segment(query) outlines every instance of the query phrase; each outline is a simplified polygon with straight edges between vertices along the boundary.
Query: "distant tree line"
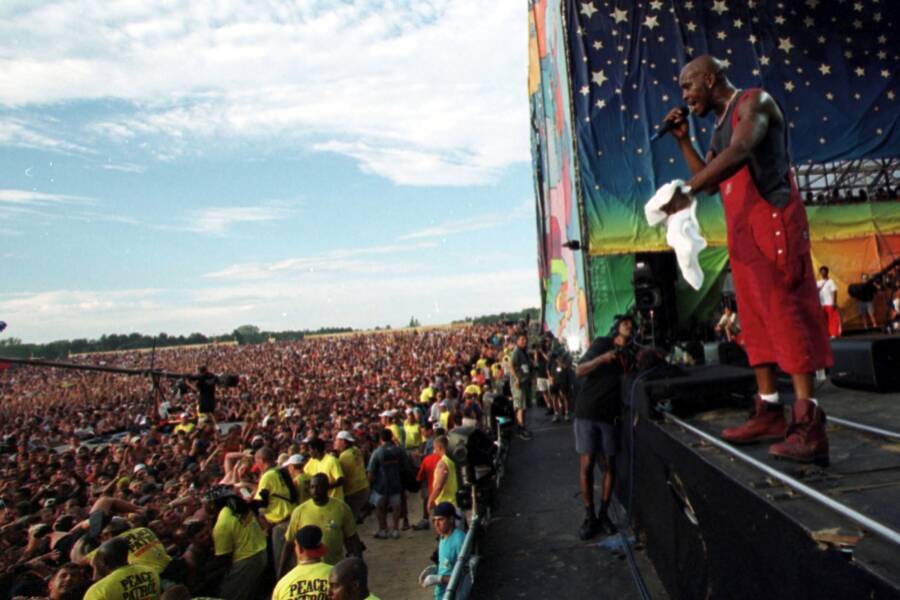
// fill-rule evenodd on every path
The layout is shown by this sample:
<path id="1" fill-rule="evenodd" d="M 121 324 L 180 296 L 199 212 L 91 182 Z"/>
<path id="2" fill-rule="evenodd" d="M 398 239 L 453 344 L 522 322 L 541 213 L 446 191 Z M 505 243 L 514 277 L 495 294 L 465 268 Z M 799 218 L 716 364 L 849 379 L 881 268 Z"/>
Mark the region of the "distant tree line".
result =
<path id="1" fill-rule="evenodd" d="M 253 325 L 242 325 L 229 334 L 217 336 L 209 336 L 199 333 L 192 333 L 188 335 L 171 336 L 163 332 L 154 337 L 140 333 L 103 335 L 98 339 L 89 340 L 82 338 L 71 340 L 59 340 L 44 344 L 30 343 L 23 343 L 21 339 L 12 337 L 0 340 L 0 356 L 15 358 L 32 358 L 57 359 L 80 353 L 149 349 L 155 345 L 159 348 L 222 342 L 236 342 L 240 344 L 261 343 L 270 340 L 282 341 L 287 340 L 301 340 L 307 335 L 353 332 L 351 327 L 325 327 L 314 330 L 304 330 L 273 332 L 263 331 Z"/>
<path id="2" fill-rule="evenodd" d="M 139 333 L 102 335 L 99 339 L 88 340 L 84 338 L 54 341 L 45 344 L 25 343 L 20 339 L 12 337 L 0 340 L 0 356 L 15 358 L 30 358 L 59 359 L 74 354 L 149 349 L 155 346 L 160 348 L 223 342 L 235 342 L 239 344 L 253 344 L 271 341 L 287 341 L 300 340 L 309 335 L 322 335 L 354 332 L 352 327 L 324 327 L 314 330 L 264 331 L 254 325 L 241 325 L 229 334 L 210 336 L 195 332 L 188 335 L 171 336 L 164 332 L 154 336 Z M 537 320 L 540 316 L 540 308 L 529 308 L 521 311 L 466 318 L 452 323 L 487 324 L 506 321 L 517 321 L 526 319 Z M 417 327 L 421 324 L 415 317 L 411 317 L 409 327 Z M 375 331 L 390 330 L 390 324 L 383 327 L 375 327 Z"/>
<path id="3" fill-rule="evenodd" d="M 512 321 L 529 320 L 534 321 L 540 319 L 540 308 L 528 308 L 520 311 L 506 313 L 506 312 L 495 314 L 476 317 L 468 317 L 462 320 L 453 321 L 453 324 L 466 323 L 471 323 L 477 325 L 482 325 L 508 321 Z"/>

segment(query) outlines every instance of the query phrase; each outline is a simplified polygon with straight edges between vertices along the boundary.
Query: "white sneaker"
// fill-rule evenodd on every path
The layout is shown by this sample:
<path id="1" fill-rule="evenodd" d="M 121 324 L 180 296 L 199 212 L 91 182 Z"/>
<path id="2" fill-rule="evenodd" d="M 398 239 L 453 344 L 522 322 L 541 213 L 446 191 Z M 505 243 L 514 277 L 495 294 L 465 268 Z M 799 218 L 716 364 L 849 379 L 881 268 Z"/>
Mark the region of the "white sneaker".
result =
<path id="1" fill-rule="evenodd" d="M 374 538 L 379 539 L 385 539 L 389 538 L 387 530 L 381 529 L 374 534 Z"/>
<path id="2" fill-rule="evenodd" d="M 390 533 L 390 537 L 393 539 L 398 539 L 401 537 L 400 532 L 398 529 L 393 529 Z"/>

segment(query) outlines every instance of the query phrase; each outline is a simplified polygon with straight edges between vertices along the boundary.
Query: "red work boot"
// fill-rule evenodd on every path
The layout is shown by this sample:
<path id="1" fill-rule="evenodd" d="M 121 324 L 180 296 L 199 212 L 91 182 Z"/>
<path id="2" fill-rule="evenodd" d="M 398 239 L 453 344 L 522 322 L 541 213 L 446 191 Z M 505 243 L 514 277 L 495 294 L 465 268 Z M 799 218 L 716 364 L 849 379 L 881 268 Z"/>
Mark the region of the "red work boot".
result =
<path id="1" fill-rule="evenodd" d="M 805 463 L 813 462 L 822 466 L 827 466 L 829 462 L 829 445 L 825 429 L 826 419 L 824 411 L 808 399 L 798 400 L 794 403 L 792 410 L 792 422 L 787 431 L 786 438 L 783 442 L 773 444 L 769 449 L 769 454 L 776 457 Z"/>
<path id="2" fill-rule="evenodd" d="M 722 432 L 722 438 L 730 443 L 739 445 L 781 439 L 785 435 L 786 423 L 784 415 L 784 407 L 780 404 L 765 402 L 757 395 L 755 399 L 755 410 L 747 421 L 739 427 L 726 428 Z"/>

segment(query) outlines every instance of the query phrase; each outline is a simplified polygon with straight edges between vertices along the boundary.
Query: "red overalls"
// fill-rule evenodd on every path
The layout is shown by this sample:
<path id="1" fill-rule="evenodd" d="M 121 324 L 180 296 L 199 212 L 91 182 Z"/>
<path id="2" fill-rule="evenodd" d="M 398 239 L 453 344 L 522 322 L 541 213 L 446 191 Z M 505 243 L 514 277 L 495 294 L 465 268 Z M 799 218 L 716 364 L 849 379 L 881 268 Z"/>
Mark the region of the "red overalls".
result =
<path id="1" fill-rule="evenodd" d="M 832 356 L 830 344 L 824 323 L 811 261 L 808 220 L 793 175 L 790 171 L 791 199 L 785 207 L 777 208 L 768 203 L 758 192 L 748 165 L 744 165 L 738 172 L 719 185 L 725 213 L 730 261 L 737 300 L 742 340 L 752 366 L 775 363 L 785 372 L 793 374 L 809 373 L 832 365 Z M 736 128 L 738 111 L 736 107 L 732 114 L 732 129 Z M 737 102 L 744 102 L 749 90 Z"/>

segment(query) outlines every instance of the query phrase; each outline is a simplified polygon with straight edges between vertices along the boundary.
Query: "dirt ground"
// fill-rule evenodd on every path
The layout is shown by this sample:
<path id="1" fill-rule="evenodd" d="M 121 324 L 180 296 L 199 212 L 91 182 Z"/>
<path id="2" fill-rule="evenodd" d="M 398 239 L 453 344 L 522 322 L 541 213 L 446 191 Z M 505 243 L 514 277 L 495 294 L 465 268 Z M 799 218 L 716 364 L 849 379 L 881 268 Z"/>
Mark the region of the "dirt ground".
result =
<path id="1" fill-rule="evenodd" d="M 369 587 L 371 592 L 383 600 L 422 600 L 433 598 L 433 588 L 423 589 L 417 584 L 417 577 L 422 570 L 430 564 L 430 557 L 436 546 L 435 534 L 432 529 L 421 531 L 401 531 L 401 538 L 397 540 L 392 539 L 382 540 L 373 537 L 377 530 L 377 521 L 373 513 L 359 528 L 359 535 L 367 547 L 364 558 L 369 568 Z M 422 503 L 417 493 L 410 498 L 410 523 L 414 524 L 422 518 Z"/>

